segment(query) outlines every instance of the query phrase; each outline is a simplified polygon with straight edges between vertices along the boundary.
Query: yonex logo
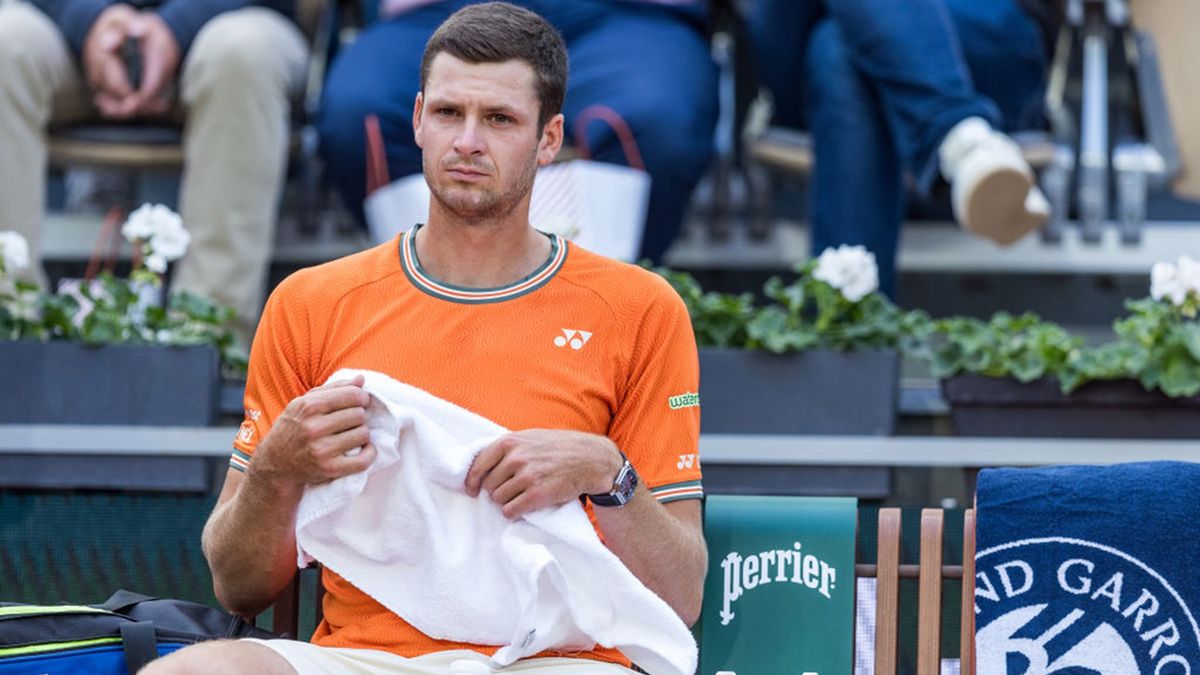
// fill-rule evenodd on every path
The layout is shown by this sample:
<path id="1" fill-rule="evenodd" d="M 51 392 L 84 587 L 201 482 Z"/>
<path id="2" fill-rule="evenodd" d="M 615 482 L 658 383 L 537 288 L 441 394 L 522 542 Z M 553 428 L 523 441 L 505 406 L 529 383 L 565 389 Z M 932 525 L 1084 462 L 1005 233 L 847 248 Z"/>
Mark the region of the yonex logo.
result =
<path id="1" fill-rule="evenodd" d="M 239 429 L 237 436 L 239 441 L 247 443 L 251 442 L 254 436 L 254 428 L 250 422 L 243 422 Z"/>
<path id="2" fill-rule="evenodd" d="M 554 340 L 555 346 L 561 348 L 568 345 L 574 350 L 580 350 L 589 341 L 593 334 L 592 332 L 569 329 L 562 329 L 562 335 L 557 336 Z"/>
<path id="3" fill-rule="evenodd" d="M 1113 547 L 1079 539 L 1052 537 L 1017 541 L 978 553 L 976 578 L 977 668 L 978 675 L 1005 675 L 1016 672 L 1031 675 L 1072 672 L 1106 675 L 1153 673 L 1157 675 L 1190 675 L 1200 660 L 1200 629 L 1187 605 L 1166 579 L 1141 561 Z"/>
<path id="4" fill-rule="evenodd" d="M 698 462 L 696 454 L 684 454 L 679 456 L 679 460 L 677 463 L 677 469 L 682 470 L 686 468 L 693 468 Z"/>

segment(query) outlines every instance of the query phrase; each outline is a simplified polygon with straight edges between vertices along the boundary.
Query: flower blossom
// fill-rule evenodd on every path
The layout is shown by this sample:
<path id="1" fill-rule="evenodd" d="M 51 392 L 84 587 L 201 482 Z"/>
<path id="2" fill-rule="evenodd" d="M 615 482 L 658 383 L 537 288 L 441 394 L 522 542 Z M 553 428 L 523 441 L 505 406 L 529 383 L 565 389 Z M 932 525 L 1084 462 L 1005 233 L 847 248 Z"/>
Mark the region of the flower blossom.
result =
<path id="1" fill-rule="evenodd" d="M 167 258 L 156 252 L 145 257 L 142 261 L 147 269 L 158 274 L 162 274 L 166 272 L 168 263 Z"/>
<path id="2" fill-rule="evenodd" d="M 145 204 L 131 213 L 121 229 L 122 234 L 129 242 L 142 245 L 143 259 L 147 269 L 160 274 L 166 271 L 167 263 L 181 258 L 186 252 L 191 240 L 190 234 L 184 226 L 181 217 L 163 204 Z"/>
<path id="3" fill-rule="evenodd" d="M 827 248 L 819 257 L 813 274 L 814 278 L 827 283 L 839 291 L 849 302 L 857 302 L 878 289 L 879 284 L 877 267 L 874 255 L 862 246 L 843 245 L 836 248 Z"/>
<path id="4" fill-rule="evenodd" d="M 1177 307 L 1183 305 L 1191 293 L 1200 299 L 1200 261 L 1193 260 L 1187 256 L 1181 256 L 1175 265 L 1169 262 L 1158 262 L 1151 268 L 1151 296 L 1156 300 L 1166 300 Z"/>
<path id="5" fill-rule="evenodd" d="M 14 231 L 0 232 L 0 273 L 12 274 L 29 266 L 29 251 L 27 242 L 22 235 Z"/>
<path id="6" fill-rule="evenodd" d="M 160 227 L 148 241 L 152 252 L 151 258 L 155 255 L 163 257 L 167 261 L 177 260 L 185 254 L 191 239 L 190 233 L 184 227 L 177 215 L 174 219 L 163 222 Z"/>

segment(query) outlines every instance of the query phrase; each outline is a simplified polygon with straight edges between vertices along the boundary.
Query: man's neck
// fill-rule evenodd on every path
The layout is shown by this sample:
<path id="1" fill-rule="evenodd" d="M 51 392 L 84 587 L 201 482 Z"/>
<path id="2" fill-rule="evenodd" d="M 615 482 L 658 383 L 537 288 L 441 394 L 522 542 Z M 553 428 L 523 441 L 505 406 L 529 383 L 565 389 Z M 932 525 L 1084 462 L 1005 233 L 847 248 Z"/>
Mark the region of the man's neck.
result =
<path id="1" fill-rule="evenodd" d="M 424 271 L 440 282 L 468 288 L 494 288 L 510 285 L 531 274 L 547 260 L 551 247 L 550 240 L 528 225 L 527 211 L 516 209 L 524 217 L 466 222 L 443 213 L 432 204 L 429 222 L 419 229 L 415 242 L 417 256 Z"/>

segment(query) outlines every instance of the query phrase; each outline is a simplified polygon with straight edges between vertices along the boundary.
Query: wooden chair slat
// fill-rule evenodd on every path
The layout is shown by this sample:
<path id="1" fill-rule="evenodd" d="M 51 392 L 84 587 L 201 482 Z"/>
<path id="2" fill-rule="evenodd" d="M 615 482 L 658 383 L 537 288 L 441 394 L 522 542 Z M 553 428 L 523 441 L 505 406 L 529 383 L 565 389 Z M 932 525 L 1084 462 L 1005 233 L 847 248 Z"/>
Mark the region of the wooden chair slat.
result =
<path id="1" fill-rule="evenodd" d="M 875 657 L 875 675 L 895 675 L 897 650 L 899 609 L 899 577 L 901 541 L 901 511 L 895 508 L 887 508 L 879 510 L 877 557 Z"/>
<path id="2" fill-rule="evenodd" d="M 917 675 L 940 675 L 941 597 L 944 520 L 942 509 L 923 509 L 921 515 L 920 575 L 919 581 Z"/>
<path id="3" fill-rule="evenodd" d="M 975 620 L 974 607 L 975 575 L 975 509 L 967 509 L 964 514 L 963 539 L 963 553 L 961 603 L 960 655 L 960 675 L 975 675 L 975 655 L 974 626 Z"/>

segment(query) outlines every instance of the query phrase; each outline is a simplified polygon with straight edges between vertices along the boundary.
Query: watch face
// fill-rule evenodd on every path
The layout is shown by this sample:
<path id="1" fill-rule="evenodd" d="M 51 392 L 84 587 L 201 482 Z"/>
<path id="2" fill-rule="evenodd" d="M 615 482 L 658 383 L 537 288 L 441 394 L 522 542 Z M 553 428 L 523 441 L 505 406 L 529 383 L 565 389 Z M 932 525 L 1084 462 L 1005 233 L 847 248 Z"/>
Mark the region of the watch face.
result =
<path id="1" fill-rule="evenodd" d="M 594 504 L 600 506 L 621 506 L 631 500 L 638 484 L 638 477 L 630 462 L 627 459 L 614 480 L 614 485 L 612 491 L 606 494 L 598 495 L 588 495 Z"/>
<path id="2" fill-rule="evenodd" d="M 619 499 L 622 504 L 628 501 L 633 497 L 638 481 L 637 475 L 631 464 L 627 460 L 618 475 L 614 487 L 614 495 Z"/>

